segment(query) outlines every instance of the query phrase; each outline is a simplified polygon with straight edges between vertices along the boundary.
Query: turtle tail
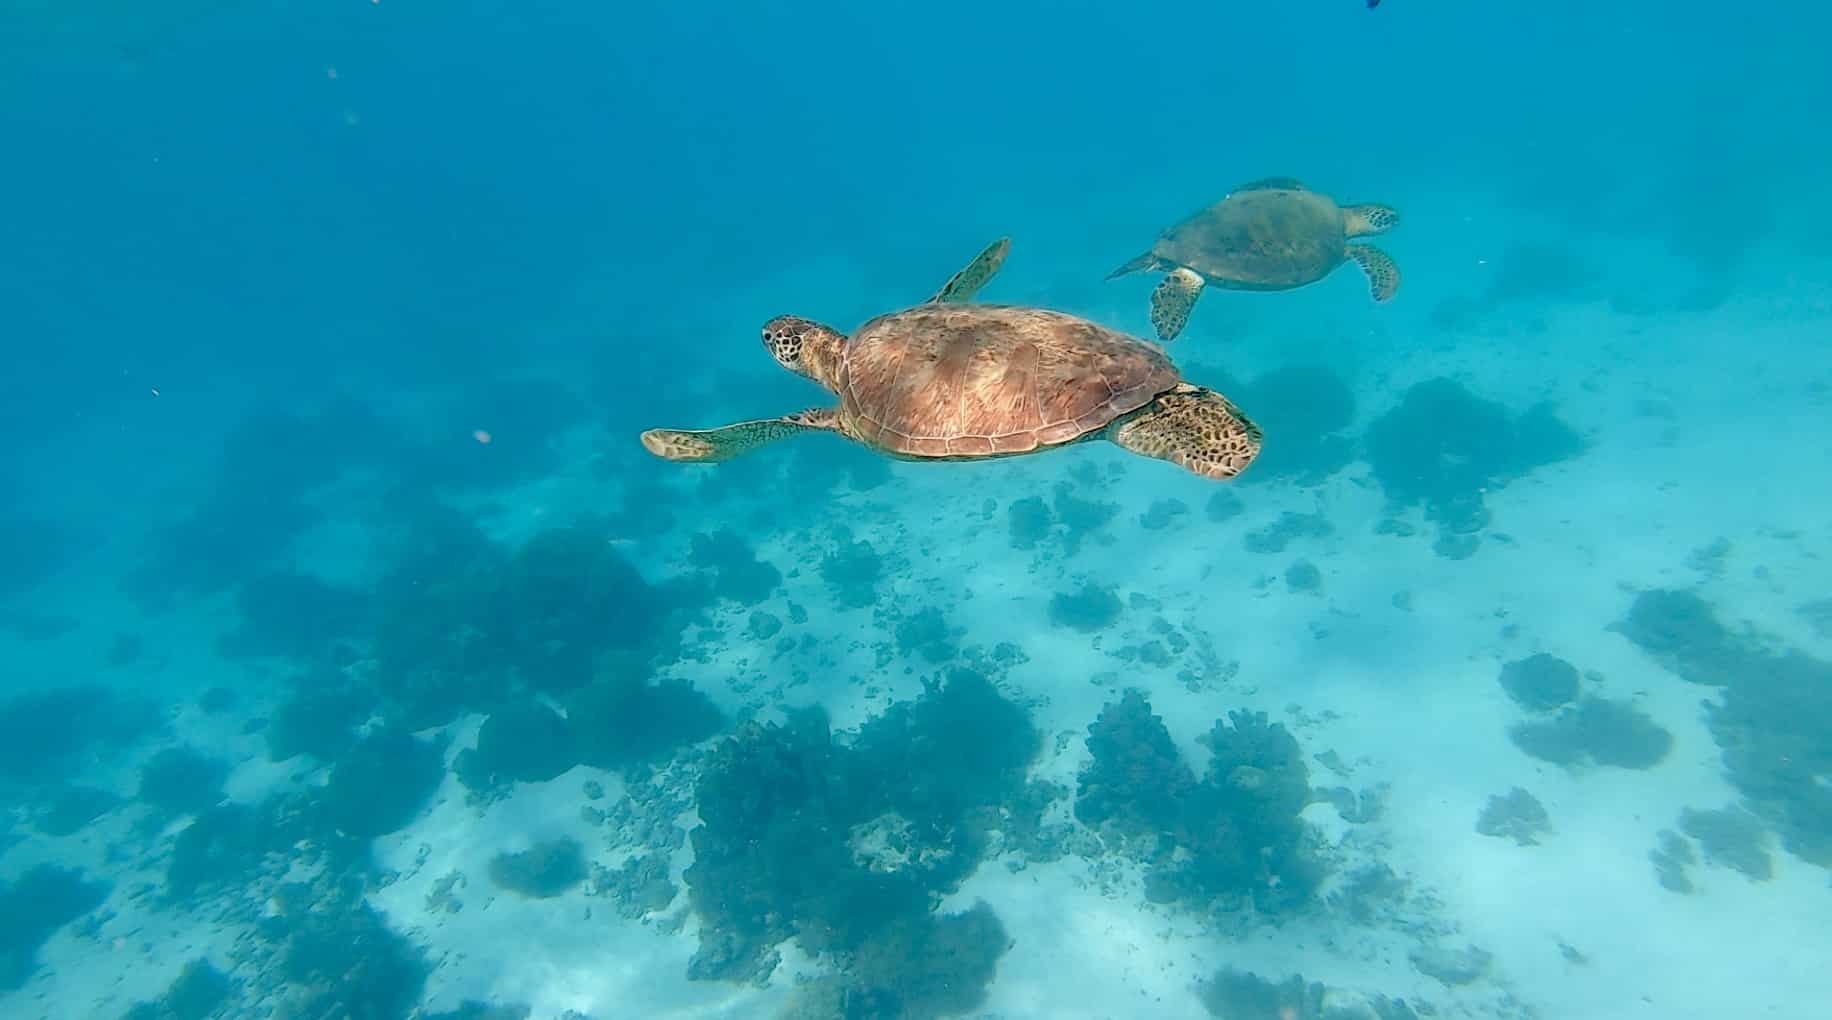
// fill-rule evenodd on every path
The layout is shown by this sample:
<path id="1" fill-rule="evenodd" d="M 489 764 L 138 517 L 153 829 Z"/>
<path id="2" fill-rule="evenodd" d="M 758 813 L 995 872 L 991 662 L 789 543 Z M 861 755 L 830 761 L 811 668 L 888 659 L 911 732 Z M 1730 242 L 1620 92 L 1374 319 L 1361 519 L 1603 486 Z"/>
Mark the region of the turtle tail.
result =
<path id="1" fill-rule="evenodd" d="M 1156 257 L 1149 251 L 1134 258 L 1107 275 L 1106 280 L 1112 280 L 1133 273 L 1152 269 L 1157 262 Z"/>

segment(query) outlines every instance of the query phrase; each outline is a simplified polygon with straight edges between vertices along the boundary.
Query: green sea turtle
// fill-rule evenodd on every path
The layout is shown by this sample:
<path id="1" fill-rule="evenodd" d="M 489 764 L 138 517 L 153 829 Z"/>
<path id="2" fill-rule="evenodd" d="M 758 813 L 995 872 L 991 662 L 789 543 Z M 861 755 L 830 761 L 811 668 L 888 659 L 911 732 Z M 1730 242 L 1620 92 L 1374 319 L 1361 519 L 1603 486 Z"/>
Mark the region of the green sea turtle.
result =
<path id="1" fill-rule="evenodd" d="M 1291 178 L 1270 178 L 1240 186 L 1219 201 L 1162 232 L 1150 250 L 1110 273 L 1107 280 L 1146 270 L 1168 272 L 1152 294 L 1150 319 L 1161 340 L 1170 341 L 1180 333 L 1206 283 L 1225 289 L 1269 291 L 1297 288 L 1322 279 L 1346 260 L 1354 260 L 1368 278 L 1373 299 L 1381 303 L 1391 298 L 1399 286 L 1399 268 L 1386 253 L 1368 244 L 1350 243 L 1350 239 L 1383 233 L 1398 223 L 1397 210 L 1373 203 L 1345 206 Z"/>
<path id="2" fill-rule="evenodd" d="M 994 242 L 922 304 L 872 318 L 848 337 L 822 324 L 794 316 L 775 317 L 762 328 L 763 345 L 782 366 L 829 389 L 840 405 L 702 430 L 650 429 L 640 435 L 645 448 L 660 458 L 690 462 L 722 462 L 784 437 L 813 430 L 834 432 L 897 460 L 958 461 L 1028 454 L 1093 439 L 1108 440 L 1134 453 L 1171 462 L 1203 477 L 1225 481 L 1244 471 L 1262 448 L 1262 431 L 1222 394 L 1187 382 L 1157 345 L 1072 315 L 1037 307 L 967 303 L 1001 266 L 1009 250 L 1009 238 Z"/>

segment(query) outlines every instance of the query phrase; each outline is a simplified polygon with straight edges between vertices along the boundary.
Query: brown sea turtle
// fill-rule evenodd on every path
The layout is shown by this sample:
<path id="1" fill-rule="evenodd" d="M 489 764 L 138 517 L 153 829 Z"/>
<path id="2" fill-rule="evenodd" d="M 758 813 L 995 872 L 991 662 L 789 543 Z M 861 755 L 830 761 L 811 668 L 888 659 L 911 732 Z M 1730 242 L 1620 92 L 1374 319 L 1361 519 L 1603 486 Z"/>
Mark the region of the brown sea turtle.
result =
<path id="1" fill-rule="evenodd" d="M 1206 282 L 1225 289 L 1267 291 L 1293 289 L 1320 280 L 1348 259 L 1355 261 L 1369 279 L 1371 295 L 1377 303 L 1391 299 L 1399 284 L 1400 272 L 1390 256 L 1372 245 L 1350 243 L 1350 239 L 1383 233 L 1399 222 L 1396 210 L 1376 203 L 1345 206 L 1291 178 L 1270 178 L 1239 186 L 1221 200 L 1165 230 L 1150 249 L 1109 274 L 1108 280 L 1147 269 L 1169 273 L 1152 294 L 1150 319 L 1161 340 L 1170 341 L 1180 333 Z"/>
<path id="2" fill-rule="evenodd" d="M 764 324 L 762 343 L 781 365 L 820 384 L 838 396 L 840 405 L 702 430 L 651 429 L 640 434 L 645 449 L 667 460 L 694 462 L 721 462 L 778 439 L 810 430 L 832 431 L 897 460 L 954 461 L 1029 454 L 1086 440 L 1103 439 L 1143 456 L 1169 461 L 1208 479 L 1231 479 L 1246 468 L 1262 448 L 1262 431 L 1222 394 L 1187 382 L 1157 345 L 1072 315 L 1041 308 L 968 302 L 1001 266 L 1009 250 L 1008 238 L 991 244 L 926 302 L 868 320 L 850 337 L 808 319 L 783 315 Z"/>

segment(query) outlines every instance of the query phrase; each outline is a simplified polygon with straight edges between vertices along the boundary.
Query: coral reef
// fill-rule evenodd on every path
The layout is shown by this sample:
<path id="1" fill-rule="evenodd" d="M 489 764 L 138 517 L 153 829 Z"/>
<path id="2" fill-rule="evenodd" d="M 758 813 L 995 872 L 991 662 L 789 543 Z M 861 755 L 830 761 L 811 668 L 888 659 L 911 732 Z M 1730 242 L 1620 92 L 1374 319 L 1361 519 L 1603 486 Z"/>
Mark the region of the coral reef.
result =
<path id="1" fill-rule="evenodd" d="M 1121 602 L 1113 588 L 1088 582 L 1082 584 L 1078 591 L 1058 592 L 1049 602 L 1049 617 L 1053 624 L 1087 633 L 1097 632 L 1111 626 L 1118 621 L 1122 610 Z"/>
<path id="2" fill-rule="evenodd" d="M 1478 534 L 1488 523 L 1485 495 L 1538 468 L 1579 455 L 1585 448 L 1583 440 L 1545 405 L 1538 405 L 1515 417 L 1499 404 L 1479 398 L 1449 378 L 1435 378 L 1412 386 L 1397 405 L 1369 424 L 1364 439 L 1367 458 L 1390 503 L 1399 508 L 1423 504 L 1427 518 L 1438 526 L 1437 552 L 1449 558 L 1463 558 L 1474 552 Z"/>
<path id="3" fill-rule="evenodd" d="M 1518 723 L 1509 729 L 1510 740 L 1527 755 L 1564 766 L 1588 764 L 1646 770 L 1660 763 L 1672 748 L 1672 736 L 1638 708 L 1627 702 L 1586 695 L 1573 707 L 1566 708 L 1551 720 Z"/>
<path id="4" fill-rule="evenodd" d="M 1216 974 L 1199 982 L 1198 991 L 1201 1002 L 1209 1015 L 1220 1020 L 1321 1020 L 1325 989 L 1321 983 L 1305 981 L 1299 974 L 1275 984 L 1258 975 L 1223 966 Z"/>
<path id="5" fill-rule="evenodd" d="M 493 884 L 527 898 L 544 899 L 558 896 L 583 883 L 589 875 L 582 847 L 577 840 L 568 837 L 539 843 L 524 851 L 498 854 L 490 860 L 489 871 Z"/>
<path id="6" fill-rule="evenodd" d="M 1680 816 L 1680 830 L 1699 843 L 1708 862 L 1728 867 L 1755 881 L 1768 881 L 1773 875 L 1773 865 L 1767 846 L 1767 834 L 1754 816 L 1739 807 L 1732 806 L 1718 810 L 1685 809 Z"/>
<path id="7" fill-rule="evenodd" d="M 712 753 L 695 789 L 702 824 L 691 832 L 695 860 L 684 875 L 693 909 L 702 917 L 701 946 L 688 970 L 690 979 L 762 981 L 776 967 L 776 944 L 793 935 L 806 951 L 832 953 L 846 966 L 867 975 L 873 989 L 851 988 L 852 997 L 923 1001 L 939 992 L 914 990 L 921 974 L 892 974 L 913 948 L 886 950 L 885 944 L 929 938 L 988 940 L 984 920 L 935 922 L 928 916 L 940 898 L 973 871 L 1005 813 L 1021 813 L 1026 769 L 1042 740 L 1022 711 L 1005 700 L 981 674 L 956 668 L 915 702 L 899 703 L 866 725 L 849 747 L 836 743 L 819 708 L 791 711 L 783 723 L 746 723 Z"/>
<path id="8" fill-rule="evenodd" d="M 543 703 L 530 699 L 509 703 L 490 715 L 479 728 L 475 747 L 459 753 L 454 761 L 454 773 L 469 788 L 479 792 L 522 781 L 530 783 L 550 781 L 574 766 L 581 760 L 569 721 Z"/>
<path id="9" fill-rule="evenodd" d="M 382 729 L 370 733 L 335 763 L 317 800 L 326 822 L 337 830 L 363 840 L 403 829 L 422 809 L 442 781 L 445 773 L 443 743 L 422 741 L 399 729 Z"/>
<path id="10" fill-rule="evenodd" d="M 11 697 L 0 704 L 0 784 L 34 785 L 66 774 L 71 765 L 97 749 L 105 753 L 119 753 L 162 728 L 159 713 L 148 701 L 125 698 L 99 686 L 84 685 Z"/>
<path id="11" fill-rule="evenodd" d="M 782 573 L 773 565 L 758 559 L 754 550 L 741 535 L 726 528 L 709 534 L 696 534 L 692 537 L 689 562 L 696 567 L 715 572 L 714 595 L 748 608 L 767 599 L 781 583 Z"/>
<path id="12" fill-rule="evenodd" d="M 1261 913 L 1272 914 L 1306 903 L 1323 877 L 1323 865 L 1306 842 L 1306 829 L 1299 815 L 1312 798 L 1307 769 L 1298 744 L 1282 724 L 1268 724 L 1264 714 L 1233 711 L 1201 740 L 1213 752 L 1209 769 L 1199 782 L 1182 761 L 1166 729 L 1141 692 L 1128 688 L 1118 701 L 1109 703 L 1089 729 L 1088 744 L 1092 759 L 1079 776 L 1075 817 L 1147 864 L 1146 895 L 1156 902 L 1182 902 L 1200 910 L 1250 903 Z"/>
<path id="13" fill-rule="evenodd" d="M 236 983 L 204 957 L 191 960 L 158 1000 L 137 1005 L 126 1013 L 122 1020 L 209 1020 L 230 998 L 236 989 Z"/>
<path id="14" fill-rule="evenodd" d="M 11 884 L 0 881 L 0 991 L 21 987 L 36 968 L 38 950 L 56 930 L 99 907 L 112 891 L 112 882 L 86 880 L 79 871 L 43 863 L 28 871 Z"/>
<path id="15" fill-rule="evenodd" d="M 1267 554 L 1283 552 L 1292 541 L 1302 538 L 1322 538 L 1333 534 L 1334 528 L 1325 517 L 1319 514 L 1303 514 L 1287 511 L 1281 513 L 1276 521 L 1246 534 L 1242 540 L 1248 552 Z"/>
<path id="16" fill-rule="evenodd" d="M 684 681 L 671 679 L 647 682 L 639 674 L 604 673 L 594 683 L 572 692 L 565 702 L 578 760 L 597 768 L 616 769 L 668 759 L 679 747 L 710 738 L 725 725 L 723 714 L 705 695 Z"/>
<path id="17" fill-rule="evenodd" d="M 1832 744 L 1824 739 L 1824 720 L 1832 717 L 1832 664 L 1794 650 L 1772 651 L 1753 635 L 1732 633 L 1697 594 L 1656 588 L 1637 595 L 1625 620 L 1612 627 L 1683 680 L 1722 689 L 1719 700 L 1706 706 L 1710 734 L 1721 750 L 1727 774 L 1753 814 L 1780 833 L 1784 849 L 1821 867 L 1832 867 L 1832 791 L 1821 778 L 1832 774 Z"/>
<path id="18" fill-rule="evenodd" d="M 1537 653 L 1524 659 L 1508 662 L 1502 668 L 1499 680 L 1505 691 L 1520 707 L 1534 711 L 1548 711 L 1560 708 L 1576 700 L 1580 692 L 1580 678 L 1578 670 L 1571 663 L 1547 653 Z"/>
<path id="19" fill-rule="evenodd" d="M 354 745 L 357 739 L 356 726 L 365 720 L 374 703 L 375 692 L 345 681 L 340 672 L 313 674 L 294 683 L 295 693 L 275 711 L 265 730 L 269 758 L 280 761 L 305 753 L 324 762 L 334 760 Z"/>
<path id="20" fill-rule="evenodd" d="M 1300 485 L 1316 485 L 1350 464 L 1356 451 L 1356 442 L 1344 432 L 1354 423 L 1356 411 L 1353 393 L 1345 382 L 1330 370 L 1319 366 L 1290 366 L 1273 370 L 1229 391 L 1242 406 L 1248 408 L 1267 434 L 1279 437 L 1278 444 L 1269 444 L 1244 479 L 1253 483 L 1285 479 Z"/>
<path id="21" fill-rule="evenodd" d="M 229 770 L 227 763 L 203 755 L 188 747 L 172 747 L 161 750 L 145 763 L 141 769 L 137 798 L 161 812 L 174 815 L 192 813 L 207 809 L 221 800 L 223 783 Z"/>
<path id="22" fill-rule="evenodd" d="M 823 557 L 819 567 L 820 575 L 834 593 L 839 605 L 849 608 L 864 608 L 874 605 L 878 598 L 878 585 L 884 573 L 884 561 L 868 542 L 853 538 L 849 528 L 841 526 L 836 529 L 837 546 Z"/>
<path id="23" fill-rule="evenodd" d="M 1537 845 L 1539 837 L 1551 831 L 1550 820 L 1542 804 L 1530 792 L 1515 786 L 1505 795 L 1494 795 L 1490 797 L 1479 817 L 1476 826 L 1477 833 L 1487 836 L 1513 839 L 1519 846 Z"/>

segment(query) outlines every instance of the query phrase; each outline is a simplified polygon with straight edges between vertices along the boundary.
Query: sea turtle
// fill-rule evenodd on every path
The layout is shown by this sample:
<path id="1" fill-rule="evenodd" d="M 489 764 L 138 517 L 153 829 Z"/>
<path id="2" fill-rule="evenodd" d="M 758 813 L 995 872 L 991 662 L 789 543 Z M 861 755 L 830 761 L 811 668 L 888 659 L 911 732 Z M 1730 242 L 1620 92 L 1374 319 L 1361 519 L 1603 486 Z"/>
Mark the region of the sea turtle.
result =
<path id="1" fill-rule="evenodd" d="M 894 459 L 914 461 L 954 461 L 1028 454 L 1091 439 L 1106 439 L 1134 453 L 1171 462 L 1209 479 L 1233 479 L 1253 461 L 1262 447 L 1262 431 L 1222 394 L 1187 382 L 1157 345 L 1075 316 L 1043 308 L 967 302 L 1000 268 L 1009 250 L 1009 238 L 991 244 L 924 303 L 869 319 L 850 338 L 818 322 L 794 316 L 775 317 L 762 327 L 762 344 L 780 364 L 837 394 L 839 405 L 701 430 L 651 429 L 640 434 L 645 449 L 666 460 L 694 462 L 722 462 L 770 442 L 812 429 L 834 432 Z"/>
<path id="2" fill-rule="evenodd" d="M 1270 178 L 1240 186 L 1220 200 L 1164 231 L 1150 249 L 1109 274 L 1108 281 L 1144 269 L 1169 273 L 1152 294 L 1150 318 L 1161 340 L 1170 341 L 1180 333 L 1206 282 L 1226 289 L 1272 291 L 1300 287 L 1323 278 L 1350 258 L 1366 273 L 1375 302 L 1390 300 L 1399 285 L 1399 268 L 1387 254 L 1371 245 L 1350 243 L 1350 239 L 1383 233 L 1398 223 L 1398 212 L 1377 203 L 1345 206 L 1291 178 Z"/>

